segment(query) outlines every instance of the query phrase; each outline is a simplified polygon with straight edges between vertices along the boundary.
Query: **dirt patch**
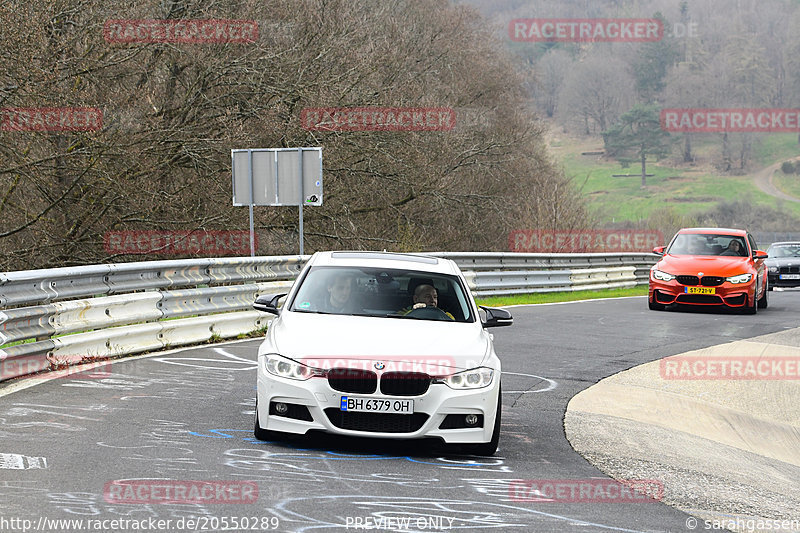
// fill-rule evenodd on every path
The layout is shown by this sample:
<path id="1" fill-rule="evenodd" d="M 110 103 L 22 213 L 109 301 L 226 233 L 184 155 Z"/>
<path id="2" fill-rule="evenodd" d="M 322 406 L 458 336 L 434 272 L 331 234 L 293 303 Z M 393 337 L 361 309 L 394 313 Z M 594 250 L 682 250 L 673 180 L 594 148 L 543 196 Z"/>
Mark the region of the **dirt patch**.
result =
<path id="1" fill-rule="evenodd" d="M 715 202 L 721 200 L 715 197 L 701 196 L 695 196 L 693 197 L 672 197 L 664 199 L 666 202 L 679 203 L 700 203 Z"/>

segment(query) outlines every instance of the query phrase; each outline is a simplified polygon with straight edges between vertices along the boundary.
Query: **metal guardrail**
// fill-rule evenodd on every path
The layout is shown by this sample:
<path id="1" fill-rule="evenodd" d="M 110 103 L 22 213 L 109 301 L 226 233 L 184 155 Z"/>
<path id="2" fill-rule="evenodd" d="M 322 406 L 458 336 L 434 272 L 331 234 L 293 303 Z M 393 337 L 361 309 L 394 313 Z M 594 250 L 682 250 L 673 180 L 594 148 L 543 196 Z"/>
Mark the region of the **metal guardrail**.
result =
<path id="1" fill-rule="evenodd" d="M 430 254 L 454 260 L 465 275 L 474 294 L 479 297 L 518 294 L 555 292 L 628 287 L 647 282 L 650 268 L 657 260 L 658 256 L 644 253 L 627 253 L 609 254 L 605 253 L 563 254 L 472 252 L 446 252 Z"/>
<path id="2" fill-rule="evenodd" d="M 252 301 L 261 294 L 287 291 L 309 256 L 274 256 L 270 257 L 215 258 L 95 265 L 1 273 L 0 281 L 0 346 L 17 343 L 0 349 L 0 381 L 67 364 L 140 353 L 212 340 L 230 338 L 265 328 L 272 316 L 251 310 Z M 528 254 L 522 253 L 461 252 L 429 254 L 454 260 L 463 271 L 474 294 L 482 296 L 625 287 L 647 282 L 649 268 L 657 259 L 652 254 Z"/>

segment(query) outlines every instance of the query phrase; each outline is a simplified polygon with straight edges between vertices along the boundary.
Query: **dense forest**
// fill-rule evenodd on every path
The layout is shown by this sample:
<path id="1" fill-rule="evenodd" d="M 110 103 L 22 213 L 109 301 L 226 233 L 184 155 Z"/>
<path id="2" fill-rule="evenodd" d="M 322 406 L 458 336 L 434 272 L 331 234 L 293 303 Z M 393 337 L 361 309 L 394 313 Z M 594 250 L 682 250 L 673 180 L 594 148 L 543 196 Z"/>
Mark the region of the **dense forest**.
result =
<path id="1" fill-rule="evenodd" d="M 665 108 L 799 108 L 800 99 L 800 2 L 785 0 L 613 0 L 598 2 L 586 0 L 413 0 L 393 3 L 335 0 L 266 1 L 129 0 L 111 4 L 81 0 L 49 0 L 37 3 L 0 0 L 0 119 L 0 269 L 9 270 L 177 256 L 173 254 L 130 255 L 104 246 L 111 235 L 248 229 L 247 209 L 231 203 L 231 149 L 323 146 L 324 205 L 305 209 L 305 252 L 326 249 L 453 250 L 506 250 L 509 232 L 521 228 L 589 228 L 600 224 L 577 184 L 550 155 L 546 141 L 553 130 L 604 139 L 606 156 L 626 164 L 637 161 L 629 143 L 639 135 L 624 128 Z M 659 19 L 664 37 L 651 42 L 521 42 L 510 35 L 510 21 L 533 17 L 597 19 L 613 17 Z M 674 133 L 668 136 L 653 133 L 647 160 L 666 158 L 693 165 L 698 140 L 713 139 L 712 165 L 720 174 L 737 175 L 751 171 L 754 149 L 766 133 Z M 301 119 L 309 108 L 369 108 L 452 109 L 453 127 L 386 131 L 309 127 Z M 237 20 L 246 23 L 248 39 L 214 42 L 146 41 L 122 38 L 119 21 Z M 256 207 L 255 220 L 259 255 L 298 253 L 297 207 Z M 21 109 L 92 109 L 91 127 L 44 131 L 16 127 Z M 739 213 L 736 223 L 764 220 L 764 211 L 742 202 L 724 205 L 692 220 L 667 211 L 641 224 L 667 232 L 682 224 L 734 220 L 725 213 Z M 204 255 L 189 249 L 179 256 Z"/>
<path id="2" fill-rule="evenodd" d="M 7 270 L 160 258 L 110 253 L 102 244 L 108 232 L 247 230 L 248 210 L 231 203 L 231 148 L 324 147 L 324 204 L 304 210 L 306 252 L 322 249 L 457 250 L 505 250 L 509 229 L 584 220 L 584 203 L 547 153 L 543 126 L 529 106 L 528 73 L 474 8 L 445 1 L 384 2 L 335 0 L 270 1 L 224 0 L 211 3 L 195 0 L 96 2 L 80 0 L 0 1 L 0 108 L 4 114 L 0 137 L 0 268 Z M 304 108 L 349 107 L 452 108 L 456 126 L 443 131 L 347 131 L 304 128 L 300 118 Z M 136 42 L 108 21 L 139 20 L 242 20 L 256 23 L 255 39 L 224 42 Z M 256 207 L 255 223 L 261 255 L 293 254 L 298 252 L 297 207 Z M 100 110 L 88 119 L 100 127 L 44 131 L 16 128 L 20 108 L 88 108 Z"/>
<path id="3" fill-rule="evenodd" d="M 653 0 L 619 1 L 559 0 L 507 1 L 470 0 L 492 23 L 496 33 L 503 34 L 509 47 L 528 67 L 533 74 L 534 83 L 529 89 L 540 115 L 554 119 L 559 126 L 576 133 L 600 135 L 608 130 L 637 104 L 652 104 L 665 108 L 800 108 L 800 2 L 792 0 Z M 548 18 L 654 18 L 663 21 L 663 39 L 651 42 L 514 42 L 509 34 L 509 21 L 527 17 Z M 715 136 L 719 147 L 715 163 L 722 172 L 741 173 L 750 165 L 754 145 L 765 133 L 722 133 Z M 698 133 L 678 135 L 680 157 L 687 163 L 695 158 L 692 144 Z"/>

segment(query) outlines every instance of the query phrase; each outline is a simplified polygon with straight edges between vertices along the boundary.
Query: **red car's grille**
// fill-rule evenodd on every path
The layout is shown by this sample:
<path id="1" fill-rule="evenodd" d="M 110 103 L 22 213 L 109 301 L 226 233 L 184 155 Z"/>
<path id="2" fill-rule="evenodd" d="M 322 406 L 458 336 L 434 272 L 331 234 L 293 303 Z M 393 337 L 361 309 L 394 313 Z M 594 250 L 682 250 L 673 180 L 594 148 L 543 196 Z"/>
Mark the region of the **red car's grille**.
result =
<path id="1" fill-rule="evenodd" d="M 718 286 L 725 282 L 725 278 L 717 276 L 704 276 L 701 278 L 697 276 L 685 275 L 680 275 L 675 278 L 681 284 L 689 286 L 696 286 L 700 285 L 705 286 Z"/>
<path id="2" fill-rule="evenodd" d="M 723 302 L 719 296 L 711 295 L 685 294 L 682 294 L 678 296 L 677 301 L 678 303 L 697 304 L 722 304 Z"/>

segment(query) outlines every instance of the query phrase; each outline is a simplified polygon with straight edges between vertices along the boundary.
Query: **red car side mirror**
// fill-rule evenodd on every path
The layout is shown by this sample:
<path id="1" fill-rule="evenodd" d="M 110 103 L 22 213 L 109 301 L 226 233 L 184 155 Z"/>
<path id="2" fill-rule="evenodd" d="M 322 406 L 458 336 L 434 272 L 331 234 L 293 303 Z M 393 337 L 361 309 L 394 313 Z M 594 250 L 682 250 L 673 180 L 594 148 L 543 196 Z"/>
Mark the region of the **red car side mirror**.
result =
<path id="1" fill-rule="evenodd" d="M 663 255 L 666 247 L 664 246 L 661 246 L 653 248 L 653 253 L 660 255 Z"/>
<path id="2" fill-rule="evenodd" d="M 756 260 L 764 259 L 768 258 L 768 254 L 765 252 L 760 250 L 756 250 L 753 254 L 753 258 Z"/>

